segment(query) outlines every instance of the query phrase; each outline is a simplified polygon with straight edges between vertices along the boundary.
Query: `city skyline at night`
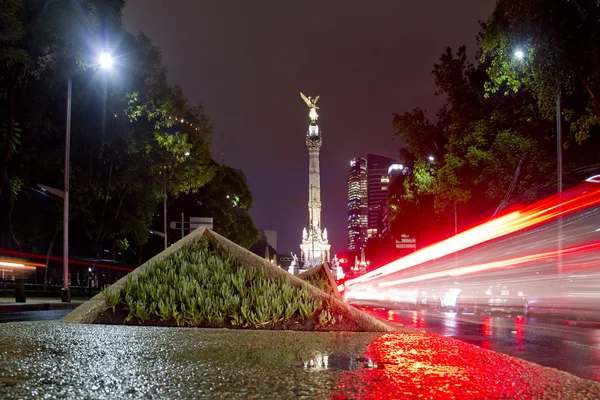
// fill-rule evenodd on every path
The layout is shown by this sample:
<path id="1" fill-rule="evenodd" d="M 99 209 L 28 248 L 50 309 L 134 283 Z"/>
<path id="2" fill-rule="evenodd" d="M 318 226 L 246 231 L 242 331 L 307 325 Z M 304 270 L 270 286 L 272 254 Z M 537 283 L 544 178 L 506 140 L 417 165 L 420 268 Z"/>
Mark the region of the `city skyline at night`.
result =
<path id="1" fill-rule="evenodd" d="M 130 0 L 123 13 L 126 26 L 131 32 L 143 31 L 160 47 L 171 82 L 180 83 L 191 100 L 202 103 L 213 126 L 212 151 L 216 160 L 220 160 L 223 148 L 225 164 L 244 171 L 254 199 L 250 212 L 258 228 L 278 230 L 280 250 L 284 253 L 297 250 L 297 235 L 308 219 L 306 208 L 307 162 L 304 151 L 305 119 L 297 110 L 303 105 L 297 91 L 321 94 L 323 135 L 322 182 L 323 222 L 330 234 L 333 254 L 347 249 L 347 184 L 348 162 L 355 154 L 373 153 L 396 159 L 402 143 L 392 139 L 392 114 L 407 111 L 418 105 L 434 113 L 445 100 L 434 95 L 436 89 L 430 72 L 434 63 L 447 46 L 456 47 L 466 44 L 473 60 L 479 23 L 490 16 L 495 0 L 462 0 L 454 2 L 439 0 L 427 3 L 384 2 L 377 7 L 359 7 L 314 1 L 295 4 L 270 1 L 252 4 L 241 1 L 225 3 L 205 3 L 185 2 L 186 7 L 177 7 L 161 1 Z M 178 26 L 177 31 L 166 27 Z"/>

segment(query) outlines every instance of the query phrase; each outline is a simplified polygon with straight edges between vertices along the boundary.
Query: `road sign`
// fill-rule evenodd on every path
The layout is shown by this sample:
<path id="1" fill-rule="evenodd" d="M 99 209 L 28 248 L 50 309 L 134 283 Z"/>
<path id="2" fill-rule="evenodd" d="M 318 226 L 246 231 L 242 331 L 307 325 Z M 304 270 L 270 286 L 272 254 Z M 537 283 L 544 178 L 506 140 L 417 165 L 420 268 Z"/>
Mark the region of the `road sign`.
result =
<path id="1" fill-rule="evenodd" d="M 213 218 L 211 217 L 190 217 L 190 227 L 193 231 L 201 226 L 209 227 L 207 228 L 212 229 L 213 229 Z"/>
<path id="2" fill-rule="evenodd" d="M 172 221 L 169 226 L 172 229 L 181 229 L 181 226 L 182 222 L 180 221 Z M 189 222 L 184 222 L 184 229 L 189 229 Z"/>
<path id="3" fill-rule="evenodd" d="M 205 226 L 209 228 L 209 229 L 213 229 L 213 218 L 195 217 L 190 217 L 190 222 L 180 221 L 174 221 L 170 222 L 169 226 L 171 229 L 175 229 L 179 230 L 182 229 L 182 223 L 183 225 L 183 229 L 188 230 L 195 230 L 201 226 Z"/>

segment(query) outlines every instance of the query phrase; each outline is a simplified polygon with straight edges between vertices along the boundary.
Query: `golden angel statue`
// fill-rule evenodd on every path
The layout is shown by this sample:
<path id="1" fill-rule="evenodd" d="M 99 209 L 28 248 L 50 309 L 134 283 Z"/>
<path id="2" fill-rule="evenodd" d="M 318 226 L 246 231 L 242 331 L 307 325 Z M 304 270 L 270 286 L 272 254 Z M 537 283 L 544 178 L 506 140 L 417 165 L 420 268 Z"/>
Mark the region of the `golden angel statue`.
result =
<path id="1" fill-rule="evenodd" d="M 316 106 L 317 101 L 320 97 L 321 96 L 316 96 L 314 100 L 309 96 L 305 96 L 302 92 L 300 92 L 300 96 L 305 102 L 309 108 L 309 117 L 311 120 L 311 124 L 316 124 L 317 118 L 318 120 L 318 115 L 317 110 L 320 108 Z"/>

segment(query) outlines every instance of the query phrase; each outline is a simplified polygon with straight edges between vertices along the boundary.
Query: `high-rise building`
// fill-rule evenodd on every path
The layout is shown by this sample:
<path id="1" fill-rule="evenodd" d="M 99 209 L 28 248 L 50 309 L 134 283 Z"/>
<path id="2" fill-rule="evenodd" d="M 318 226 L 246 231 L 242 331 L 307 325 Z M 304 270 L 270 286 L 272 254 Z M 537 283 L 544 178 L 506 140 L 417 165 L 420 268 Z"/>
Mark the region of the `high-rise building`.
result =
<path id="1" fill-rule="evenodd" d="M 368 217 L 367 184 L 367 160 L 359 157 L 354 157 L 350 163 L 350 168 L 348 176 L 348 249 L 351 253 L 357 251 L 366 246 Z"/>
<path id="2" fill-rule="evenodd" d="M 368 226 L 367 233 L 368 237 L 377 236 L 382 231 L 383 223 L 383 212 L 387 204 L 387 199 L 389 184 L 388 170 L 391 165 L 396 164 L 396 161 L 388 157 L 372 154 L 367 154 L 367 171 L 368 213 Z"/>
<path id="3" fill-rule="evenodd" d="M 322 143 L 322 136 L 317 123 L 318 116 L 316 103 L 320 97 L 318 96 L 314 99 L 304 96 L 301 92 L 301 96 L 309 108 L 309 112 L 310 124 L 306 136 L 306 144 L 309 154 L 309 197 L 308 208 L 310 225 L 308 229 L 304 228 L 302 236 L 302 241 L 300 245 L 302 253 L 303 265 L 303 269 L 307 269 L 330 261 L 330 249 L 331 245 L 329 244 L 326 229 L 321 229 L 320 175 L 319 156 L 320 150 Z"/>

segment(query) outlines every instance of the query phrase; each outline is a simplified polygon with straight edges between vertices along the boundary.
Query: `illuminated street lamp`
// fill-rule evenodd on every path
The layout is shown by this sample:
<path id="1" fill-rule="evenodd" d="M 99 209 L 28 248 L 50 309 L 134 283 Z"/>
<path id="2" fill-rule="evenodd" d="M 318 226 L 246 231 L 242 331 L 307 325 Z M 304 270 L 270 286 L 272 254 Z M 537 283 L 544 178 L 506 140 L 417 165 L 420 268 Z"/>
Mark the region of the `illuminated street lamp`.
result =
<path id="1" fill-rule="evenodd" d="M 517 49 L 514 53 L 516 59 L 517 58 L 519 60 L 523 60 L 525 55 L 523 51 L 521 49 Z"/>
<path id="2" fill-rule="evenodd" d="M 435 160 L 435 157 L 430 155 L 429 157 L 428 155 L 428 159 L 431 163 L 432 162 Z"/>
<path id="3" fill-rule="evenodd" d="M 68 74 L 67 97 L 66 124 L 65 149 L 64 187 L 63 233 L 63 288 L 61 292 L 61 296 L 62 302 L 70 302 L 69 277 L 69 266 L 68 262 L 69 252 L 69 180 L 70 176 L 69 172 L 70 158 L 71 113 L 72 95 L 72 75 Z M 113 62 L 113 57 L 107 53 L 103 52 L 98 55 L 98 66 L 102 69 L 106 70 L 112 68 Z"/>
<path id="4" fill-rule="evenodd" d="M 98 59 L 98 63 L 101 69 L 111 69 L 113 65 L 114 60 L 111 54 L 104 52 L 103 52 L 99 54 Z"/>

